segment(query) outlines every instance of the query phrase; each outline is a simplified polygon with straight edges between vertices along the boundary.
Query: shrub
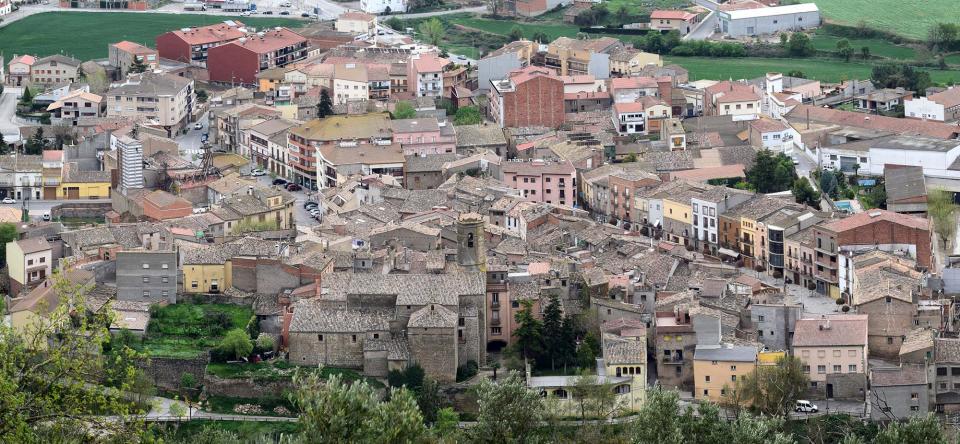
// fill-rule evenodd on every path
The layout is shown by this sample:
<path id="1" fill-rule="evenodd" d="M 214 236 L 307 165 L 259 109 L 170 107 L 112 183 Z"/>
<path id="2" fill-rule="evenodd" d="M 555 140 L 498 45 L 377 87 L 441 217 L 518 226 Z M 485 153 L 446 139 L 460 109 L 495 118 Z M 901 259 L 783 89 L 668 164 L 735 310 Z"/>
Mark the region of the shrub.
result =
<path id="1" fill-rule="evenodd" d="M 850 306 L 846 305 L 845 305 L 841 307 L 842 312 L 846 313 L 850 311 Z"/>
<path id="2" fill-rule="evenodd" d="M 812 282 L 808 283 L 807 288 L 812 291 L 817 289 L 815 288 L 817 288 L 815 283 Z"/>
<path id="3" fill-rule="evenodd" d="M 184 389 L 193 389 L 196 385 L 196 380 L 195 376 L 191 373 L 185 372 L 181 374 L 180 383 L 180 387 Z"/>
<path id="4" fill-rule="evenodd" d="M 777 279 L 783 278 L 783 274 L 781 271 L 777 270 L 773 272 L 773 277 Z"/>
<path id="5" fill-rule="evenodd" d="M 229 359 L 239 359 L 249 356 L 253 348 L 253 344 L 248 335 L 243 329 L 234 329 L 227 333 L 217 348 L 221 356 L 225 356 Z"/>
<path id="6" fill-rule="evenodd" d="M 478 365 L 476 361 L 471 360 L 459 367 L 458 366 L 456 379 L 458 383 L 459 382 L 470 379 L 478 373 Z"/>
<path id="7" fill-rule="evenodd" d="M 259 353 L 270 351 L 273 351 L 275 343 L 273 337 L 267 334 L 261 333 L 256 340 L 256 351 Z"/>

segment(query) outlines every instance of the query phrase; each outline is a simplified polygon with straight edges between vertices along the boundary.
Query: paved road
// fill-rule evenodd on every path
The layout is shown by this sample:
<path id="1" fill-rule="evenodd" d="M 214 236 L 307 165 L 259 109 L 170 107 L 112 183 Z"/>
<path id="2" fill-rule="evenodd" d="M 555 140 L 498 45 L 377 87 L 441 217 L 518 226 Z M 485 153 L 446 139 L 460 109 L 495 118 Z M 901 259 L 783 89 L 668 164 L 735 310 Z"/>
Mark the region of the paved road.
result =
<path id="1" fill-rule="evenodd" d="M 712 10 L 697 27 L 691 32 L 683 37 L 683 40 L 706 40 L 712 36 L 718 24 L 717 13 Z"/>
<path id="2" fill-rule="evenodd" d="M 201 139 L 203 134 L 209 132 L 208 123 L 209 110 L 199 118 L 198 122 L 202 123 L 203 128 L 199 130 L 194 129 L 192 124 L 186 134 L 177 135 L 174 139 L 179 144 L 181 157 L 189 161 L 194 162 L 193 155 L 200 156 L 202 146 Z"/>
<path id="3" fill-rule="evenodd" d="M 16 105 L 18 98 L 22 91 L 22 88 L 10 87 L 5 87 L 2 95 L 0 95 L 0 134 L 2 134 L 6 143 L 10 143 L 19 141 L 19 126 L 15 120 Z"/>

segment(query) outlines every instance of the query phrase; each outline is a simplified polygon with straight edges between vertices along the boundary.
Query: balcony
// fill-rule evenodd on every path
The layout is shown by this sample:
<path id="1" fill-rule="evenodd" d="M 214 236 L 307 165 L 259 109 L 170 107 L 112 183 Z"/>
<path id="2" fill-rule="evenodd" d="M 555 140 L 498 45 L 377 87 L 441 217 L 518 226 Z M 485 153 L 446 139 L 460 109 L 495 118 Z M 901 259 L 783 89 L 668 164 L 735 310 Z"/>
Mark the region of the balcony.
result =
<path id="1" fill-rule="evenodd" d="M 684 360 L 682 356 L 665 356 L 660 359 L 660 363 L 664 364 L 677 365 L 684 365 Z"/>
<path id="2" fill-rule="evenodd" d="M 501 320 L 498 318 L 492 318 L 490 322 L 492 326 L 497 326 L 501 325 Z"/>
<path id="3" fill-rule="evenodd" d="M 499 309 L 501 305 L 499 301 L 497 300 L 493 300 L 495 301 L 491 301 L 490 307 L 493 309 Z"/>

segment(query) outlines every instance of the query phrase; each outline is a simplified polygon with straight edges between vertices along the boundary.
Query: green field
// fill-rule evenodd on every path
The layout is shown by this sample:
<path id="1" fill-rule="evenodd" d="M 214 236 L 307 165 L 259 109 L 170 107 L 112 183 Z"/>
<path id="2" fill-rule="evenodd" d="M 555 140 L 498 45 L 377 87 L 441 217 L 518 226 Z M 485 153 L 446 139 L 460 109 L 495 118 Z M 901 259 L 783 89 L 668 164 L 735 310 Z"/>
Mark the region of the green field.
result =
<path id="1" fill-rule="evenodd" d="M 108 44 L 126 40 L 153 47 L 157 36 L 166 32 L 188 26 L 201 26 L 239 17 L 187 14 L 131 13 L 48 12 L 30 16 L 0 28 L 0 52 L 9 59 L 15 54 L 29 54 L 44 56 L 61 53 L 83 60 L 108 57 Z M 243 23 L 255 27 L 283 26 L 299 27 L 306 22 L 285 18 L 242 17 Z"/>
<path id="2" fill-rule="evenodd" d="M 569 37 L 575 37 L 579 31 L 579 27 L 574 25 L 556 24 L 544 24 L 517 22 L 459 16 L 448 18 L 448 22 L 455 25 L 461 25 L 481 31 L 504 36 L 508 36 L 513 28 L 517 26 L 523 31 L 526 38 L 531 38 L 536 32 L 543 32 L 552 40 L 562 36 Z"/>
<path id="3" fill-rule="evenodd" d="M 913 60 L 916 56 L 916 51 L 913 47 L 897 45 L 885 40 L 875 39 L 847 39 L 855 52 L 855 57 L 859 56 L 861 48 L 865 46 L 870 48 L 870 55 L 899 60 Z M 817 50 L 835 52 L 837 42 L 843 39 L 843 37 L 828 35 L 818 31 L 812 38 L 812 43 Z"/>
<path id="4" fill-rule="evenodd" d="M 872 65 L 852 62 L 848 63 L 838 60 L 816 59 L 740 58 L 719 58 L 666 56 L 664 62 L 678 64 L 689 70 L 690 80 L 709 79 L 746 79 L 759 77 L 768 72 L 787 72 L 795 70 L 801 70 L 807 78 L 831 82 L 836 82 L 845 79 L 868 79 L 871 75 Z M 936 83 L 952 83 L 960 81 L 960 70 L 931 70 L 931 79 Z"/>
<path id="5" fill-rule="evenodd" d="M 930 26 L 938 22 L 960 23 L 960 3 L 956 0 L 813 0 L 826 18 L 846 25 L 857 25 L 862 21 L 871 27 L 892 32 L 915 39 L 925 39 Z"/>

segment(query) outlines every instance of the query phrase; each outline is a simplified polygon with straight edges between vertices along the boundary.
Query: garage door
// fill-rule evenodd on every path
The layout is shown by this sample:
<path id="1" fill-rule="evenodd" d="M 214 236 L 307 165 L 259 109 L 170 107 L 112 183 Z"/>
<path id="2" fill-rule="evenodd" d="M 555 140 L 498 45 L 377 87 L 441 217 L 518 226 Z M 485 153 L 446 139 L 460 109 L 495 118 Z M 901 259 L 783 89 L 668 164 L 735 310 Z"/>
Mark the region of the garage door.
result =
<path id="1" fill-rule="evenodd" d="M 57 198 L 56 191 L 57 191 L 55 187 L 45 187 L 43 190 L 43 199 L 46 200 L 56 200 Z"/>
<path id="2" fill-rule="evenodd" d="M 78 187 L 71 187 L 67 188 L 67 198 L 70 199 L 79 199 L 80 197 L 80 191 Z"/>

